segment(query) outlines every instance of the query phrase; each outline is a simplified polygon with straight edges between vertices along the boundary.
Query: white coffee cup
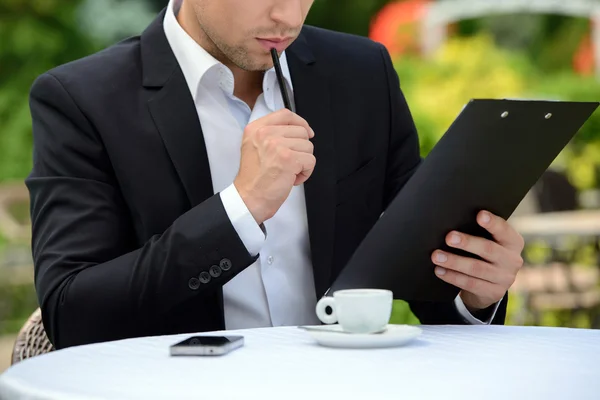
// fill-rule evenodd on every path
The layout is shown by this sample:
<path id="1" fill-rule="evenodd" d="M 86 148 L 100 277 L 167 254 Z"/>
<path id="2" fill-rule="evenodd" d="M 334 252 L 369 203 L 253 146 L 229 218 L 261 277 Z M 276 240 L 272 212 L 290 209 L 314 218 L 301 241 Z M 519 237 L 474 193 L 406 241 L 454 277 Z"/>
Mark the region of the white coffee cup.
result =
<path id="1" fill-rule="evenodd" d="M 338 323 L 345 332 L 356 333 L 370 333 L 379 332 L 385 329 L 390 320 L 393 302 L 393 294 L 390 290 L 372 289 L 347 289 L 334 292 L 332 297 L 324 297 L 319 300 L 316 306 L 316 314 L 321 321 L 326 324 L 331 324 Z M 326 312 L 327 306 L 331 308 L 331 315 Z"/>

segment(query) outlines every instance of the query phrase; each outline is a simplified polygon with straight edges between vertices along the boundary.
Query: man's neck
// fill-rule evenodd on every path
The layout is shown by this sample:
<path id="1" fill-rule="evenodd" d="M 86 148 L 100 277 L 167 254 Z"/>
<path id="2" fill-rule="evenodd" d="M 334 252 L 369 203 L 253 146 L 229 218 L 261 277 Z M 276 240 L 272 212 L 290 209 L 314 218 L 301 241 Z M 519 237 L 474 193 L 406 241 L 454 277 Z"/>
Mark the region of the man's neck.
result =
<path id="1" fill-rule="evenodd" d="M 246 103 L 251 108 L 253 108 L 257 98 L 262 92 L 262 84 L 264 72 L 260 71 L 247 71 L 240 68 L 229 60 L 215 45 L 206 35 L 199 25 L 192 7 L 191 3 L 184 1 L 178 14 L 177 19 L 182 28 L 203 48 L 232 71 L 234 78 L 234 95 L 238 98 Z"/>

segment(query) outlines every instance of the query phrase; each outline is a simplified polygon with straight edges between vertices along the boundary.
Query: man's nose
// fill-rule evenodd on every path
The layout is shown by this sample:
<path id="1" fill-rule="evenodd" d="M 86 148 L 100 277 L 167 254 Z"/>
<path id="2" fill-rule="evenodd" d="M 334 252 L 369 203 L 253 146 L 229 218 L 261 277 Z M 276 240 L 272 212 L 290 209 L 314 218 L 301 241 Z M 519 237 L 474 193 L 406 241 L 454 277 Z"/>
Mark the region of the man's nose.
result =
<path id="1" fill-rule="evenodd" d="M 302 6 L 305 1 L 303 0 L 277 0 L 271 10 L 271 19 L 279 24 L 289 28 L 297 28 L 302 25 L 304 17 L 304 11 Z"/>

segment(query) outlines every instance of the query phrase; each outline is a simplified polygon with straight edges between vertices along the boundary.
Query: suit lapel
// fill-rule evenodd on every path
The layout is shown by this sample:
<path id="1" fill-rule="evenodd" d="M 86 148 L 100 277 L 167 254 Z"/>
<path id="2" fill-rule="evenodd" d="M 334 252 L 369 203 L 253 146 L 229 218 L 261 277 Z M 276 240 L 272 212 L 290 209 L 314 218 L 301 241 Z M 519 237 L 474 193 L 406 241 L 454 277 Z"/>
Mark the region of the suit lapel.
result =
<path id="1" fill-rule="evenodd" d="M 148 101 L 149 110 L 185 190 L 192 207 L 214 195 L 209 163 L 201 127 L 195 106 L 184 76 L 171 49 L 163 30 L 164 10 L 142 35 L 141 41 L 143 66 L 144 70 L 143 81 L 144 86 L 153 92 Z"/>
<path id="2" fill-rule="evenodd" d="M 202 202 L 214 194 L 209 163 L 200 123 L 194 103 L 182 73 L 177 70 L 168 82 L 148 103 L 149 108 L 157 128 L 185 189 L 192 207 Z"/>
<path id="3" fill-rule="evenodd" d="M 315 136 L 312 140 L 314 145 L 314 153 L 317 160 L 315 170 L 304 186 L 306 199 L 308 223 L 316 292 L 319 299 L 327 290 L 330 283 L 333 254 L 335 218 L 335 175 L 334 126 L 332 118 L 330 86 L 326 77 L 322 74 L 307 45 L 305 38 L 302 34 L 286 52 L 290 71 L 293 82 L 296 112 L 306 120 L 315 132 Z"/>

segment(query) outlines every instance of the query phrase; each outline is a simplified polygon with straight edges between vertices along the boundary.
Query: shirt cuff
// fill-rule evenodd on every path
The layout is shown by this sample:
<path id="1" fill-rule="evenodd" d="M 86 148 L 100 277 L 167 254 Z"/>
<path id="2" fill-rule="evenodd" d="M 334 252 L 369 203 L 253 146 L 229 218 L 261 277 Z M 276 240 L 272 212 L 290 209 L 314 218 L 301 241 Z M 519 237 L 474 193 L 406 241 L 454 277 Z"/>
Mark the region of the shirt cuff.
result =
<path id="1" fill-rule="evenodd" d="M 467 308 L 459 295 L 455 298 L 454 303 L 460 315 L 464 318 L 467 323 L 474 325 L 490 325 L 495 316 L 501 301 L 497 302 L 494 307 L 492 315 L 485 321 L 482 321 L 472 315 Z"/>
<path id="2" fill-rule="evenodd" d="M 232 184 L 220 193 L 220 197 L 226 212 L 235 230 L 251 256 L 256 256 L 259 252 L 266 238 L 265 231 L 257 223 L 233 184 Z"/>

